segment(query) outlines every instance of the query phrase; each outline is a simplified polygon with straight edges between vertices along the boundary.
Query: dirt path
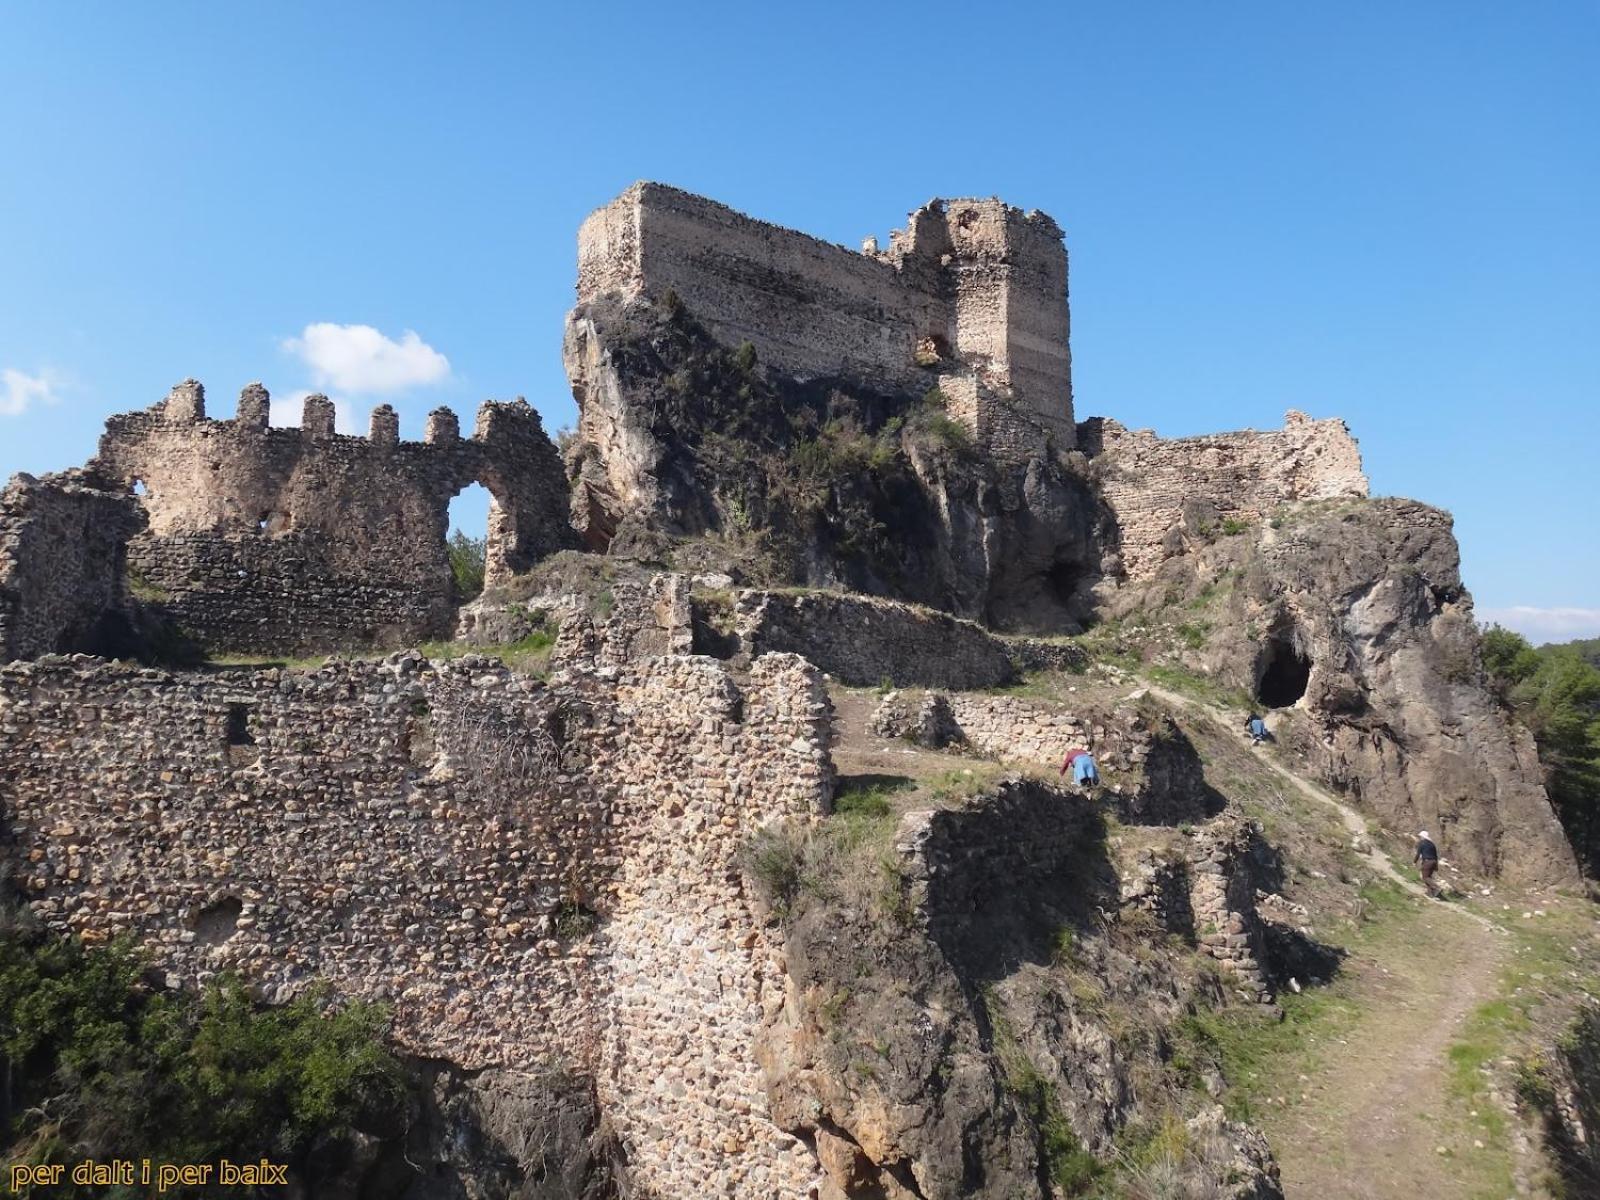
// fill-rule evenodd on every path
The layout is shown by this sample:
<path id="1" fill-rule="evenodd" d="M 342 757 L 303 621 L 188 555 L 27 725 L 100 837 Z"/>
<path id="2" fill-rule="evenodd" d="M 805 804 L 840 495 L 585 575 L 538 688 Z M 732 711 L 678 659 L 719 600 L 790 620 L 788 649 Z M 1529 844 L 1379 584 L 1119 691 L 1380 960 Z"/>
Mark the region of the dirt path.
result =
<path id="1" fill-rule="evenodd" d="M 1475 1113 L 1447 1090 L 1449 1050 L 1473 1010 L 1496 997 L 1512 943 L 1501 925 L 1456 905 L 1433 901 L 1373 844 L 1364 815 L 1263 753 L 1258 760 L 1303 796 L 1336 810 L 1364 860 L 1378 876 L 1395 882 L 1413 898 L 1382 933 L 1351 954 L 1341 968 L 1338 990 L 1359 1015 L 1307 1049 L 1308 1063 L 1284 1080 L 1256 1116 L 1279 1158 L 1286 1196 L 1335 1200 L 1389 1200 L 1393 1198 L 1507 1196 L 1507 1147 L 1490 1132 L 1501 1114 Z M 1178 710 L 1206 712 L 1205 705 L 1153 685 L 1149 691 Z"/>
<path id="2" fill-rule="evenodd" d="M 1504 1146 L 1488 1133 L 1492 1117 L 1476 1116 L 1447 1090 L 1448 1051 L 1470 1013 L 1495 994 L 1508 943 L 1437 909 L 1432 919 L 1422 915 L 1402 919 L 1405 927 L 1372 948 L 1359 951 L 1343 964 L 1341 990 L 1360 1007 L 1359 1019 L 1313 1051 L 1317 1065 L 1285 1085 L 1277 1103 L 1265 1106 L 1257 1117 L 1279 1157 L 1286 1196 L 1378 1200 L 1414 1196 L 1465 1197 L 1485 1194 L 1485 1184 L 1505 1172 Z"/>

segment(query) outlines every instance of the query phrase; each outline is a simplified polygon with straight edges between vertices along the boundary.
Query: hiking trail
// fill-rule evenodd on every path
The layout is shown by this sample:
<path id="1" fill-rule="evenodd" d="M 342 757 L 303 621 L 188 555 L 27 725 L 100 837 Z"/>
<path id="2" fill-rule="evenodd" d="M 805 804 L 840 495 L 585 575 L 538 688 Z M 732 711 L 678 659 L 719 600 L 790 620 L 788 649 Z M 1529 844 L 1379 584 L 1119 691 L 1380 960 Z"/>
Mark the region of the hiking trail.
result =
<path id="1" fill-rule="evenodd" d="M 1352 1022 L 1332 1030 L 1316 1044 L 1316 1062 L 1266 1101 L 1255 1114 L 1279 1159 L 1286 1196 L 1339 1200 L 1409 1200 L 1420 1193 L 1435 1197 L 1512 1196 L 1504 1187 L 1507 1146 L 1490 1131 L 1507 1118 L 1503 1112 L 1475 1112 L 1448 1090 L 1449 1050 L 1471 1013 L 1497 996 L 1502 972 L 1512 952 L 1512 939 L 1500 924 L 1453 903 L 1434 901 L 1377 847 L 1362 813 L 1263 752 L 1257 760 L 1301 795 L 1337 812 L 1359 857 L 1380 878 L 1394 882 L 1413 899 L 1396 918 L 1393 934 L 1373 939 L 1351 953 L 1340 968 L 1339 988 L 1356 1012 Z M 1147 691 L 1177 710 L 1217 717 L 1210 706 L 1150 683 Z M 1233 736 L 1248 742 L 1248 735 L 1240 729 Z M 1231 731 L 1231 719 L 1217 722 Z"/>

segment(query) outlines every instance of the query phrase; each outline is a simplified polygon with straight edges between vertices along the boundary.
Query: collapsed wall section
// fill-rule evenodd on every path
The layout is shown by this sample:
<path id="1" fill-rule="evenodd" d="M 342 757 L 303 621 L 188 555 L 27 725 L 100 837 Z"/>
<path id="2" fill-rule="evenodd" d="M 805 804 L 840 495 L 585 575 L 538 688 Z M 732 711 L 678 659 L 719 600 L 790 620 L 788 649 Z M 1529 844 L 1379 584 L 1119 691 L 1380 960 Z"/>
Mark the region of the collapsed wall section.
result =
<path id="1" fill-rule="evenodd" d="M 322 396 L 307 397 L 301 428 L 269 428 L 267 392 L 255 384 L 243 391 L 235 420 L 207 420 L 202 386 L 189 380 L 151 409 L 110 418 L 95 465 L 120 486 L 141 495 L 150 526 L 129 545 L 128 567 L 143 593 L 157 600 L 185 632 L 208 648 L 292 652 L 366 645 L 394 645 L 448 634 L 456 601 L 445 545 L 450 500 L 473 481 L 492 493 L 486 578 L 493 583 L 576 541 L 567 522 L 568 499 L 563 466 L 535 411 L 523 401 L 482 405 L 473 437 L 461 438 L 455 416 L 444 408 L 431 414 L 425 443 L 399 441 L 397 415 L 386 405 L 376 410 L 366 439 L 334 433 L 332 405 Z"/>
<path id="2" fill-rule="evenodd" d="M 144 527 L 144 516 L 133 498 L 107 489 L 105 482 L 81 470 L 38 478 L 19 473 L 0 494 L 0 662 L 62 652 L 111 653 L 126 629 L 125 566 L 128 540 Z"/>
<path id="3" fill-rule="evenodd" d="M 830 712 L 817 670 L 792 655 L 760 659 L 741 690 L 718 663 L 689 656 L 567 671 L 547 686 L 477 657 L 433 668 L 413 652 L 381 663 L 336 663 L 315 672 L 251 671 L 181 674 L 54 658 L 0 667 L 0 784 L 5 789 L 11 874 L 36 913 L 52 928 L 97 940 L 130 933 L 179 986 L 233 970 L 273 1000 L 325 978 L 343 995 L 392 1004 L 397 1038 L 406 1049 L 465 1067 L 554 1065 L 593 1076 L 639 1182 L 658 1195 L 700 1194 L 711 1179 L 720 1193 L 804 1197 L 815 1168 L 809 1150 L 769 1124 L 752 1048 L 763 1010 L 780 991 L 777 952 L 749 909 L 735 856 L 761 823 L 820 815 L 831 793 Z"/>
<path id="4" fill-rule="evenodd" d="M 1367 496 L 1368 486 L 1357 444 L 1342 419 L 1315 420 L 1291 409 L 1281 431 L 1243 431 L 1180 439 L 1161 439 L 1149 430 L 1130 431 L 1108 417 L 1086 420 L 1079 431 L 1081 446 L 1097 463 L 1099 488 L 1118 523 L 1122 569 L 1130 580 L 1151 577 L 1167 556 L 1166 539 L 1180 523 L 1184 504 L 1202 500 L 1215 507 L 1220 519 L 1259 520 L 1278 507 L 1295 501 Z"/>

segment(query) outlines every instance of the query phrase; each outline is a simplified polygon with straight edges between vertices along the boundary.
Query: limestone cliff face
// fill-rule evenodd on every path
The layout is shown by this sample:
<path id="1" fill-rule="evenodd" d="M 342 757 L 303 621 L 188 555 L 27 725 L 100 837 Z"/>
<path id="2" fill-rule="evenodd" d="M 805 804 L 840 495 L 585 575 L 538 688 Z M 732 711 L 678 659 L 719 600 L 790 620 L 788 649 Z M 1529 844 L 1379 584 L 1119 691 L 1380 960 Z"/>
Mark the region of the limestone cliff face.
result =
<path id="1" fill-rule="evenodd" d="M 1577 866 L 1545 792 L 1532 737 L 1509 722 L 1484 684 L 1470 594 L 1463 585 L 1449 514 L 1412 500 L 1325 501 L 1292 507 L 1232 534 L 1221 532 L 1212 506 L 1192 503 L 1168 539 L 1167 558 L 1148 587 L 1128 589 L 1114 604 L 1120 612 L 1182 596 L 1186 605 L 1213 605 L 1202 648 L 1187 653 L 1198 666 L 1284 710 L 1283 736 L 1303 749 L 1325 778 L 1406 836 L 1427 827 L 1447 855 L 1469 870 L 1531 884 L 1577 882 Z"/>
<path id="2" fill-rule="evenodd" d="M 883 393 L 845 379 L 793 379 L 758 362 L 752 348 L 720 344 L 681 303 L 602 297 L 576 308 L 568 319 L 564 358 L 581 417 L 568 460 L 575 524 L 589 546 L 662 559 L 686 543 L 755 582 L 832 586 L 926 603 L 1008 628 L 1072 631 L 1087 617 L 1099 572 L 1099 526 L 1106 514 L 1082 479 L 1056 455 L 1005 463 L 980 456 L 930 373 L 924 393 Z"/>

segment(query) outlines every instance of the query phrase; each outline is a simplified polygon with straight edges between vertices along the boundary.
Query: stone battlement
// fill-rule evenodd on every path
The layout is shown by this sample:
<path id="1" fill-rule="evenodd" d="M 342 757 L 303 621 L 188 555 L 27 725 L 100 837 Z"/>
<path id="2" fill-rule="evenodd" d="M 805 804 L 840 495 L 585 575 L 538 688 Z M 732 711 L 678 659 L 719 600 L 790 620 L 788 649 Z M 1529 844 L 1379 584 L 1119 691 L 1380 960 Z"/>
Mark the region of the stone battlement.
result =
<path id="1" fill-rule="evenodd" d="M 871 238 L 862 253 L 749 217 L 711 200 L 656 183 L 638 183 L 587 218 L 579 232 L 579 306 L 605 296 L 661 298 L 671 291 L 717 338 L 732 347 L 748 341 L 766 365 L 798 379 L 840 377 L 884 392 L 917 394 L 938 386 L 982 446 L 1001 458 L 1023 458 L 1074 446 L 1066 256 L 1060 228 L 1047 216 L 988 199 L 935 200 L 916 210 L 883 252 Z"/>
<path id="2" fill-rule="evenodd" d="M 397 415 L 387 404 L 374 410 L 367 438 L 336 434 L 333 404 L 323 395 L 306 397 L 301 428 L 269 427 L 270 396 L 258 383 L 244 388 L 234 419 L 208 419 L 203 386 L 189 379 L 148 409 L 109 419 L 94 466 L 106 477 L 141 497 L 150 528 L 129 544 L 128 567 L 187 631 L 209 647 L 283 652 L 411 641 L 447 635 L 455 603 L 445 546 L 450 499 L 470 484 L 479 482 L 492 494 L 485 576 L 493 583 L 527 570 L 549 552 L 574 545 L 563 467 L 536 411 L 523 400 L 484 403 L 471 438 L 462 438 L 456 414 L 442 407 L 429 415 L 424 442 L 399 440 Z"/>

